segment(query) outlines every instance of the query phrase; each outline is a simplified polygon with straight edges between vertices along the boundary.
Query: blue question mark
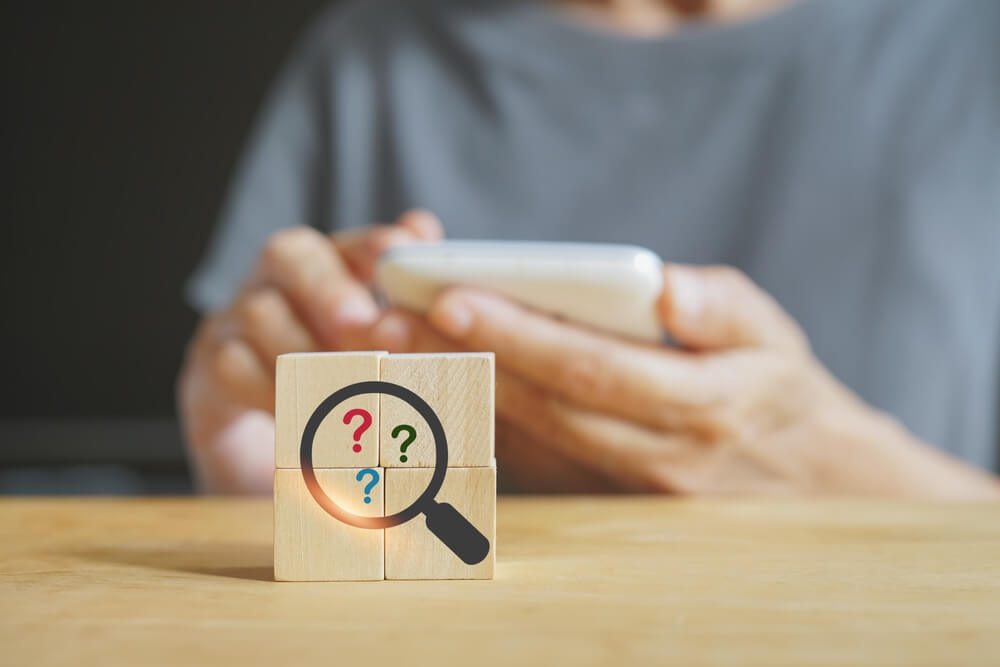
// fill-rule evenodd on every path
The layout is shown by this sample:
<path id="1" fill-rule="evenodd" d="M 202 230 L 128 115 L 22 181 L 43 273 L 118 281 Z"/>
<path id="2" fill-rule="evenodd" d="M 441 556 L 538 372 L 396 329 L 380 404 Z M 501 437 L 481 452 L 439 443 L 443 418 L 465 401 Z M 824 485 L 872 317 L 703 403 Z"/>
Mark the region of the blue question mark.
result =
<path id="1" fill-rule="evenodd" d="M 370 476 L 371 480 L 364 488 L 365 497 L 363 502 L 370 505 L 371 499 L 370 494 L 372 490 L 378 483 L 380 479 L 379 472 L 371 468 L 366 468 L 359 471 L 356 476 L 356 480 L 360 482 L 366 477 Z"/>

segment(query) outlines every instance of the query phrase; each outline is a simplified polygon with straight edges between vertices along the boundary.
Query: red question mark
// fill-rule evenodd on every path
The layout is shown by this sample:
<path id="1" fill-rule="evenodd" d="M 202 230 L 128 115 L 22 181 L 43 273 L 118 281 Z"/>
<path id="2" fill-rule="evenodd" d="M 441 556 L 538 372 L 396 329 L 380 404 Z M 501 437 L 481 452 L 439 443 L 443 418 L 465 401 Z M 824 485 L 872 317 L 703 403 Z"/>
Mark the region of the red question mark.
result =
<path id="1" fill-rule="evenodd" d="M 373 421 L 372 415 L 366 410 L 359 408 L 355 408 L 346 412 L 343 418 L 343 424 L 350 424 L 355 417 L 359 416 L 363 419 L 361 425 L 354 430 L 353 437 L 355 441 L 353 448 L 353 452 L 361 452 L 362 448 L 359 441 L 364 433 L 371 425 Z"/>

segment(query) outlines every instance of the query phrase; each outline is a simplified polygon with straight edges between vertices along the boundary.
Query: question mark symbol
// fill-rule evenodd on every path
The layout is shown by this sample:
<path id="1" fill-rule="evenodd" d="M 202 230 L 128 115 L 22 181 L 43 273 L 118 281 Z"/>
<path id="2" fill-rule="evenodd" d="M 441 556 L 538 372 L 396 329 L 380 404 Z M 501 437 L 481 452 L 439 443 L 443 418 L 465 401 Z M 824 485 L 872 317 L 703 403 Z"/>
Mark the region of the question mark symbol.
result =
<path id="1" fill-rule="evenodd" d="M 371 479 L 364 488 L 365 495 L 364 500 L 364 504 L 371 504 L 371 499 L 370 494 L 372 490 L 378 483 L 380 479 L 379 473 L 375 470 L 371 468 L 366 468 L 359 471 L 356 476 L 356 480 L 360 482 L 366 477 L 371 477 Z"/>
<path id="2" fill-rule="evenodd" d="M 360 426 L 356 428 L 353 434 L 354 441 L 353 452 L 361 452 L 362 448 L 360 442 L 361 438 L 364 433 L 371 425 L 373 421 L 372 415 L 366 410 L 359 408 L 355 408 L 346 412 L 343 418 L 343 423 L 349 425 L 355 417 L 359 416 L 363 419 Z"/>
<path id="3" fill-rule="evenodd" d="M 415 439 L 416 437 L 416 431 L 414 427 L 410 425 L 402 424 L 397 426 L 390 432 L 393 439 L 397 438 L 401 432 L 407 432 L 408 434 L 400 447 L 400 461 L 405 462 L 409 459 L 405 454 L 406 450 Z"/>

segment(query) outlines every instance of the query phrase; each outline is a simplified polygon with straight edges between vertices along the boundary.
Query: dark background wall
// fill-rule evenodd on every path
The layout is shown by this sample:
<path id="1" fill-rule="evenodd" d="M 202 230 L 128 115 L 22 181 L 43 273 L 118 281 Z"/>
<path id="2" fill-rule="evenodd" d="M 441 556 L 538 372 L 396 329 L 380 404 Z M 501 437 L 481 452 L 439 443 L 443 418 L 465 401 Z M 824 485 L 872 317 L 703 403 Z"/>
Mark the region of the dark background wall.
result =
<path id="1" fill-rule="evenodd" d="M 3 391 L 0 406 L 0 492 L 119 491 L 174 491 L 188 488 L 173 406 L 173 380 L 195 317 L 182 300 L 181 287 L 204 247 L 231 171 L 262 95 L 303 26 L 324 2 L 312 0 L 259 3 L 230 1 L 153 3 L 115 0 L 102 2 L 6 3 L 0 11 L 2 165 L 0 299 L 3 306 Z"/>

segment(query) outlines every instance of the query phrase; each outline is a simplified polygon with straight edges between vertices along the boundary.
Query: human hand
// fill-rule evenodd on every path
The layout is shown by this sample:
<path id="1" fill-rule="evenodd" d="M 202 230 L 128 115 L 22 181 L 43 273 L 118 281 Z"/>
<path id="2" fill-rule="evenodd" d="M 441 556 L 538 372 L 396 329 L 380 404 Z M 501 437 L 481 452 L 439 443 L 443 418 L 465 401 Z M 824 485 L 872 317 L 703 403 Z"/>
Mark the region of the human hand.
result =
<path id="1" fill-rule="evenodd" d="M 231 305 L 202 319 L 189 345 L 177 385 L 178 406 L 190 458 L 203 488 L 217 492 L 267 492 L 271 488 L 274 463 L 274 385 L 276 356 L 288 352 L 365 349 L 364 336 L 380 314 L 369 288 L 376 260 L 385 249 L 397 244 L 437 240 L 443 235 L 440 223 L 430 214 L 410 211 L 392 225 L 379 225 L 328 236 L 308 227 L 298 227 L 279 232 L 268 241 L 246 283 Z"/>
<path id="2" fill-rule="evenodd" d="M 665 270 L 665 287 L 659 308 L 663 327 L 681 347 L 626 342 L 544 316 L 484 292 L 462 288 L 450 289 L 439 298 L 426 317 L 437 333 L 427 333 L 420 319 L 392 313 L 398 340 L 382 339 L 390 347 L 418 350 L 450 345 L 452 349 L 493 350 L 497 356 L 497 414 L 553 456 L 594 472 L 623 490 L 703 494 L 859 494 L 904 497 L 972 498 L 997 496 L 996 480 L 923 445 L 891 418 L 866 405 L 832 377 L 813 356 L 799 327 L 769 296 L 733 269 L 671 266 Z"/>

